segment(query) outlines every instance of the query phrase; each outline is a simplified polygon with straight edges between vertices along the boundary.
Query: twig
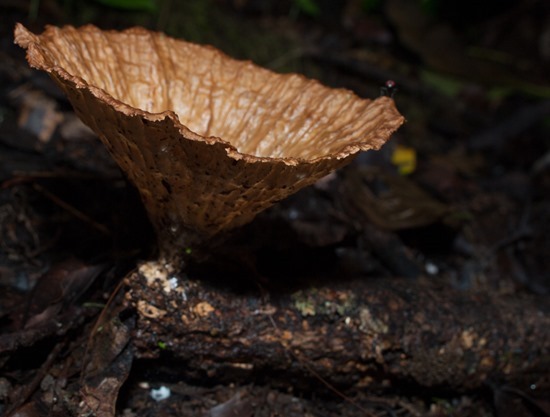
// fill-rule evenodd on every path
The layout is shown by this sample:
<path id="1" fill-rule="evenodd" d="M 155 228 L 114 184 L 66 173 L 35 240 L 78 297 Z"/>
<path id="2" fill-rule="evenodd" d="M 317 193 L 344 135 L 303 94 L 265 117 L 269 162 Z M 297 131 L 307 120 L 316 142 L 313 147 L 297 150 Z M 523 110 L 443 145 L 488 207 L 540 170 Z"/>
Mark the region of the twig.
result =
<path id="1" fill-rule="evenodd" d="M 43 194 L 51 200 L 56 204 L 83 222 L 87 223 L 100 232 L 107 236 L 111 235 L 110 230 L 105 226 L 97 222 L 93 219 L 74 207 L 58 197 L 38 184 L 34 183 L 33 186 L 34 189 Z"/>

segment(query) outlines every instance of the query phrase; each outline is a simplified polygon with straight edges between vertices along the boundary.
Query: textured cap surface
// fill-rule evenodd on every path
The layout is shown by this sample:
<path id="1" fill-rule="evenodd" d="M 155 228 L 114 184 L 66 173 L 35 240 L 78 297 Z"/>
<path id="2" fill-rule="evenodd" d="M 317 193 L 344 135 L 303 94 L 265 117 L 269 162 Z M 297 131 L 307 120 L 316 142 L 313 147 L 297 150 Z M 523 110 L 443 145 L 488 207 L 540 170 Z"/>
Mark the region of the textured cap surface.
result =
<path id="1" fill-rule="evenodd" d="M 95 131 L 128 177 L 137 187 L 158 235 L 161 251 L 169 252 L 201 244 L 220 232 L 246 223 L 262 210 L 347 163 L 359 151 L 379 148 L 404 121 L 390 98 L 382 97 L 375 100 L 361 99 L 348 90 L 328 88 L 315 81 L 296 74 L 280 75 L 245 61 L 234 60 L 214 48 L 186 42 L 140 28 L 133 28 L 121 32 L 101 30 L 93 26 L 59 28 L 50 26 L 40 35 L 35 35 L 18 23 L 15 30 L 15 42 L 27 50 L 27 58 L 31 66 L 48 72 L 64 91 L 81 119 Z"/>

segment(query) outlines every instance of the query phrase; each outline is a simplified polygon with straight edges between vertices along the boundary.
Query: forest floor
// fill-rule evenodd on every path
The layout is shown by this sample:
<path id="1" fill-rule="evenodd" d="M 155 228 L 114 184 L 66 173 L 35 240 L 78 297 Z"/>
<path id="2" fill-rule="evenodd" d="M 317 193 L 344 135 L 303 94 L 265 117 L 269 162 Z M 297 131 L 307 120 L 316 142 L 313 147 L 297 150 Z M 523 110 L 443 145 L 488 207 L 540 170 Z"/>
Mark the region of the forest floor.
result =
<path id="1" fill-rule="evenodd" d="M 78 415 L 287 416 L 550 416 L 550 79 L 550 4 L 544 0 L 491 2 L 485 8 L 468 2 L 266 0 L 161 2 L 149 10 L 121 10 L 122 1 L 82 2 L 48 0 L 24 2 L 0 0 L 0 258 L 0 414 L 14 416 Z M 13 29 L 17 21 L 39 34 L 46 25 L 93 23 L 102 28 L 123 29 L 137 24 L 191 41 L 210 44 L 237 58 L 249 60 L 278 72 L 296 72 L 367 98 L 377 97 L 388 79 L 397 83 L 394 99 L 406 122 L 380 151 L 362 154 L 349 166 L 286 199 L 234 233 L 204 261 L 189 266 L 189 296 L 202 300 L 184 329 L 178 316 L 160 320 L 129 308 L 150 291 L 141 281 L 135 266 L 154 255 L 155 237 L 136 191 L 129 185 L 96 136 L 76 117 L 67 99 L 46 75 L 28 68 L 23 50 L 13 44 Z M 206 314 L 216 308 L 226 323 Z"/>

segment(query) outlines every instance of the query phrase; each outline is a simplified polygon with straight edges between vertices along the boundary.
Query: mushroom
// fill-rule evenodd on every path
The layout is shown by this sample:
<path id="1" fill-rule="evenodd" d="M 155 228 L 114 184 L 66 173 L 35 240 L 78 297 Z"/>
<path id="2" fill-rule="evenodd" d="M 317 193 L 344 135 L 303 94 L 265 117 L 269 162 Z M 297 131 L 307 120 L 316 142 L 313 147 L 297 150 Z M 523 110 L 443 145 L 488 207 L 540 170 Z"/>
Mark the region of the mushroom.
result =
<path id="1" fill-rule="evenodd" d="M 374 100 L 362 99 L 346 89 L 333 89 L 298 74 L 277 74 L 247 61 L 234 60 L 214 48 L 190 43 L 141 28 L 133 28 L 122 31 L 104 31 L 90 25 L 79 28 L 68 26 L 61 28 L 50 26 L 40 35 L 34 34 L 18 23 L 15 29 L 15 42 L 27 50 L 27 60 L 32 67 L 46 71 L 64 91 L 79 117 L 94 130 L 128 178 L 137 188 L 156 232 L 161 259 L 178 264 L 187 250 L 203 248 L 223 232 L 250 222 L 262 210 L 350 162 L 357 152 L 380 148 L 404 121 L 390 97 L 380 97 Z"/>

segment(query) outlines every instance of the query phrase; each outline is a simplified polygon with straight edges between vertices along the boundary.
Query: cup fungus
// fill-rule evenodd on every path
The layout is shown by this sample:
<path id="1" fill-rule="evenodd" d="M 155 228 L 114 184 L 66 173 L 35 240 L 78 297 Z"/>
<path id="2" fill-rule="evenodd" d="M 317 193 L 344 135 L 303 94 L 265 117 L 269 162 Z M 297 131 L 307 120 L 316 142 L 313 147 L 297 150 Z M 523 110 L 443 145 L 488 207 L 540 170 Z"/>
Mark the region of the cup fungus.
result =
<path id="1" fill-rule="evenodd" d="M 249 222 L 257 214 L 282 199 L 348 163 L 360 151 L 380 148 L 404 120 L 389 97 L 380 97 L 374 100 L 361 99 L 348 90 L 329 88 L 297 74 L 277 74 L 247 61 L 234 60 L 212 47 L 193 44 L 140 28 L 118 31 L 103 31 L 90 25 L 79 28 L 50 26 L 37 36 L 18 23 L 15 29 L 15 42 L 27 50 L 27 60 L 31 66 L 49 73 L 68 97 L 79 117 L 95 131 L 131 182 L 137 187 L 157 235 L 161 259 L 180 260 L 186 248 L 200 248 L 222 232 Z"/>

